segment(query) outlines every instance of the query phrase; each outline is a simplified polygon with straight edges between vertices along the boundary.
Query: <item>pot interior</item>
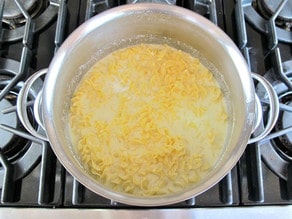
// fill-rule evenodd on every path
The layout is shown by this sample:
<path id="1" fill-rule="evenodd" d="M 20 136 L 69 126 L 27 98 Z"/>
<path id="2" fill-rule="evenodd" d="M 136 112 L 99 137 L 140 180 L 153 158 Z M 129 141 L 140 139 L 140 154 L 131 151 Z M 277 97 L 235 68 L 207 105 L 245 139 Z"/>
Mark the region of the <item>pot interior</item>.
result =
<path id="1" fill-rule="evenodd" d="M 154 4 L 137 4 L 118 7 L 107 11 L 91 19 L 77 29 L 63 44 L 55 56 L 49 68 L 45 83 L 43 99 L 43 108 L 46 131 L 53 149 L 58 158 L 69 172 L 88 188 L 97 193 L 112 199 L 129 204 L 150 206 L 155 205 L 164 205 L 181 201 L 201 193 L 219 181 L 237 162 L 244 150 L 251 131 L 254 118 L 254 94 L 253 87 L 249 72 L 245 62 L 237 48 L 227 36 L 213 24 L 199 15 L 185 9 L 173 6 Z M 152 43 L 167 44 L 178 49 L 191 53 L 196 56 L 212 71 L 222 88 L 227 101 L 230 122 L 228 136 L 226 137 L 225 148 L 216 165 L 211 171 L 206 179 L 180 193 L 167 196 L 155 197 L 136 197 L 115 192 L 98 184 L 83 168 L 79 162 L 71 143 L 68 131 L 68 114 L 71 98 L 79 82 L 84 75 L 97 61 L 115 50 L 139 43 Z"/>

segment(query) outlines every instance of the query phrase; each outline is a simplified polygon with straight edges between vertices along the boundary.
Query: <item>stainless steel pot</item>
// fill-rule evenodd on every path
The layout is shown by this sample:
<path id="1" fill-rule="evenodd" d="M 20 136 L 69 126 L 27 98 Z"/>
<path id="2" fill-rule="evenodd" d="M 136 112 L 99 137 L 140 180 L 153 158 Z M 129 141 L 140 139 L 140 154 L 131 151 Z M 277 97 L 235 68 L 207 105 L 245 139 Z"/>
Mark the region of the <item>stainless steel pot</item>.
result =
<path id="1" fill-rule="evenodd" d="M 175 6 L 156 4 L 137 4 L 116 7 L 94 17 L 83 24 L 67 38 L 54 57 L 49 67 L 46 77 L 42 95 L 37 100 L 35 111 L 39 120 L 43 120 L 46 135 L 32 130 L 25 117 L 25 98 L 29 85 L 33 83 L 35 78 L 45 73 L 46 70 L 41 71 L 27 81 L 19 96 L 18 105 L 19 116 L 25 125 L 32 134 L 49 141 L 58 158 L 67 170 L 79 181 L 90 190 L 103 196 L 116 201 L 132 205 L 149 206 L 165 205 L 178 202 L 200 194 L 215 184 L 227 174 L 237 162 L 243 153 L 257 122 L 256 117 L 257 112 L 261 112 L 260 105 L 255 104 L 256 97 L 251 74 L 245 61 L 239 50 L 223 31 L 203 17 L 191 11 Z M 182 48 L 187 45 L 198 50 L 202 58 L 213 64 L 220 73 L 220 77 L 227 87 L 231 122 L 229 136 L 226 142 L 225 149 L 219 161 L 206 178 L 189 188 L 178 193 L 163 196 L 147 197 L 138 197 L 114 191 L 98 183 L 83 168 L 79 162 L 71 143 L 68 132 L 68 112 L 72 95 L 81 78 L 98 59 L 119 48 L 140 42 L 168 43 Z M 273 103 L 270 114 L 277 118 L 277 102 L 272 88 L 262 77 L 254 75 L 255 79 L 263 83 Z M 258 140 L 263 137 L 271 130 L 276 118 L 268 122 L 266 132 L 249 142 Z"/>

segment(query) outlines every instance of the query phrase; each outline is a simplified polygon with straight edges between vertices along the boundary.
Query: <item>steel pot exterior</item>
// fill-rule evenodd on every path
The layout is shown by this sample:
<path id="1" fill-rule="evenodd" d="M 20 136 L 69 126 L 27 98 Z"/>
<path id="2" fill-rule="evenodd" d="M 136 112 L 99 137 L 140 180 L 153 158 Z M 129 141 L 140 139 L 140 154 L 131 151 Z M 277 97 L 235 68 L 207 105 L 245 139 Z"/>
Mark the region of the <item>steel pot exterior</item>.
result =
<path id="1" fill-rule="evenodd" d="M 230 38 L 214 24 L 196 13 L 180 7 L 161 4 L 144 3 L 140 4 L 120 6 L 106 11 L 90 19 L 73 32 L 62 45 L 51 62 L 46 78 L 43 93 L 43 117 L 48 138 L 58 158 L 71 175 L 86 187 L 96 193 L 113 200 L 131 205 L 148 206 L 166 205 L 179 202 L 200 194 L 215 184 L 227 174 L 237 162 L 241 156 L 246 146 L 252 130 L 253 122 L 255 118 L 255 94 L 252 80 L 246 63 L 240 52 Z M 108 53 L 124 46 L 130 41 L 128 39 L 134 36 L 144 36 L 147 35 L 154 36 L 162 39 L 171 38 L 196 48 L 205 58 L 214 64 L 221 74 L 229 90 L 229 94 L 232 122 L 224 153 L 221 156 L 220 160 L 207 177 L 199 183 L 179 193 L 154 197 L 139 197 L 113 191 L 97 183 L 82 167 L 71 144 L 68 132 L 68 113 L 70 105 L 70 99 L 79 81 L 96 60 Z"/>

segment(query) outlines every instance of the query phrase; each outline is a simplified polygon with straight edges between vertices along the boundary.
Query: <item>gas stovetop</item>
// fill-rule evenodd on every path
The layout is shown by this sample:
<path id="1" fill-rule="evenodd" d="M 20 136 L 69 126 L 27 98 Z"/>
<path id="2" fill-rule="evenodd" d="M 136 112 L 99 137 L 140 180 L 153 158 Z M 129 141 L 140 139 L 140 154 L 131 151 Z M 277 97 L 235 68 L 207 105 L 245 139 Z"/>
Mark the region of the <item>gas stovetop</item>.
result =
<path id="1" fill-rule="evenodd" d="M 91 17 L 107 9 L 124 4 L 138 3 L 143 1 L 107 0 L 89 0 L 85 1 L 69 0 L 25 0 L 0 0 L 0 15 L 2 19 L 2 26 L 0 30 L 0 161 L 0 210 L 10 211 L 7 207 L 22 208 L 36 207 L 40 208 L 99 209 L 146 209 L 126 205 L 104 198 L 89 191 L 69 174 L 57 160 L 48 143 L 28 133 L 19 119 L 16 108 L 18 94 L 25 80 L 33 73 L 43 68 L 47 68 L 54 54 L 67 36 L 82 23 Z M 165 4 L 175 4 L 189 9 L 206 17 L 216 24 L 228 34 L 240 48 L 252 71 L 265 76 L 274 87 L 279 97 L 280 105 L 280 113 L 278 121 L 273 131 L 262 141 L 248 145 L 244 154 L 232 171 L 216 185 L 202 194 L 180 203 L 155 209 L 160 210 L 173 209 L 186 209 L 234 207 L 238 209 L 248 206 L 292 206 L 292 126 L 291 122 L 292 110 L 292 8 L 291 1 L 246 0 L 240 1 L 200 0 L 196 1 L 186 0 L 156 1 Z M 44 78 L 40 78 L 29 91 L 27 106 L 28 117 L 36 131 L 42 131 L 35 119 L 33 113 L 33 102 L 42 87 Z M 267 95 L 260 85 L 255 84 L 257 93 L 262 104 L 263 118 L 259 127 L 256 132 L 263 128 L 269 113 L 269 109 Z"/>

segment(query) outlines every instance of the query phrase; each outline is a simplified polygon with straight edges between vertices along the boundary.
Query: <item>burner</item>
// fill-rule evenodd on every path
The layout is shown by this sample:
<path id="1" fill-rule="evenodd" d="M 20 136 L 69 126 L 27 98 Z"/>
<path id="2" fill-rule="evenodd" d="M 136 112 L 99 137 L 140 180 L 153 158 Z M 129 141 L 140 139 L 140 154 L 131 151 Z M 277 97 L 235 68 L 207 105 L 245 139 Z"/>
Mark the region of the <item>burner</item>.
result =
<path id="1" fill-rule="evenodd" d="M 279 5 L 284 0 L 245 0 L 244 3 L 240 1 L 236 4 L 241 4 L 241 7 L 243 10 L 247 21 L 258 30 L 265 34 L 272 35 L 271 31 L 269 27 L 271 25 L 269 21 L 273 14 L 275 12 Z M 291 0 L 288 0 L 281 11 L 280 11 L 279 15 L 276 19 L 276 24 L 275 30 L 278 40 L 283 42 L 292 43 L 292 36 L 291 32 L 292 20 L 292 13 L 291 15 L 292 9 Z"/>
<path id="2" fill-rule="evenodd" d="M 0 146 L 1 150 L 1 151 L 7 158 L 11 163 L 23 155 L 27 149 L 27 143 L 22 141 L 18 138 L 14 134 L 5 132 L 4 130 L 0 130 L 1 142 Z M 7 125 L 15 129 L 22 130 L 24 130 L 20 125 L 19 121 L 18 121 L 16 112 L 4 113 L 2 111 L 13 106 L 16 104 L 17 94 L 19 91 L 21 87 L 19 85 L 11 91 L 0 101 L 0 105 L 1 113 L 0 111 L 1 124 Z M 1 90 L 10 83 L 10 80 L 0 80 L 0 90 Z"/>
<path id="3" fill-rule="evenodd" d="M 292 158 L 292 133 L 288 133 L 286 134 L 281 136 L 277 139 L 275 139 L 276 143 L 277 146 L 286 154 L 290 157 Z M 275 130 L 278 131 L 292 127 L 292 112 L 284 111 L 282 111 L 279 116 L 279 120 L 275 127 Z M 292 91 L 285 93 L 279 97 L 280 104 L 281 103 L 291 107 L 292 108 Z"/>
<path id="4" fill-rule="evenodd" d="M 19 136 L 15 133 L 9 132 L 5 130 L 0 128 L 0 136 L 1 140 L 0 147 L 0 152 L 5 158 L 14 168 L 14 172 L 13 179 L 19 179 L 26 175 L 37 163 L 40 158 L 42 151 L 42 146 Z M 21 123 L 18 119 L 15 106 L 16 104 L 18 93 L 22 86 L 24 82 L 19 82 L 16 86 L 7 93 L 0 101 L 0 121 L 1 125 L 8 126 L 16 130 L 21 132 L 26 133 L 25 129 Z M 17 73 L 20 67 L 20 63 L 13 60 L 7 59 L 1 59 L 0 66 L 0 91 L 4 88 Z M 32 88 L 29 94 L 31 100 L 36 98 L 37 94 L 41 88 L 43 83 L 42 80 L 39 79 Z M 0 162 L 0 182 L 1 182 L 5 176 L 5 170 Z M 31 121 L 33 120 L 32 109 L 29 116 Z M 32 123 L 36 125 L 36 121 Z M 0 190 L 2 185 L 1 183 L 0 183 Z"/>
<path id="5" fill-rule="evenodd" d="M 259 142 L 262 157 L 264 161 L 274 173 L 283 179 L 287 181 L 289 164 L 292 162 L 292 133 L 288 131 L 288 133 L 281 135 L 270 140 L 266 140 Z M 291 108 L 288 110 L 284 110 L 285 106 L 288 107 L 292 107 L 292 93 L 283 81 L 279 80 L 273 69 L 270 69 L 264 76 L 273 86 L 275 90 L 279 97 L 280 107 L 280 112 L 277 124 L 275 126 L 273 133 L 270 135 L 277 135 L 276 133 L 288 128 L 291 129 L 292 125 L 292 115 Z M 292 80 L 292 60 L 282 63 L 284 73 L 288 77 L 291 82 Z M 265 103 L 267 99 L 267 95 L 261 85 L 256 86 L 256 92 L 261 100 Z M 268 115 L 269 111 L 268 107 L 263 107 L 264 118 Z M 262 123 L 256 131 L 260 132 L 264 127 Z"/>
<path id="6" fill-rule="evenodd" d="M 6 114 L 2 113 L 2 110 L 7 108 L 12 107 L 12 105 L 8 99 L 10 99 L 10 97 L 8 98 L 2 99 L 0 102 L 0 120 L 2 124 L 10 125 L 11 127 L 16 128 L 17 124 L 17 116 L 15 112 L 8 114 Z M 11 140 L 13 136 L 12 132 L 7 134 L 5 131 L 0 130 L 0 137 L 1 141 L 0 143 L 0 147 L 3 151 L 3 149 Z M 13 96 L 12 98 L 14 98 Z"/>
<path id="7" fill-rule="evenodd" d="M 24 15 L 21 11 L 19 7 L 14 0 L 4 0 L 4 8 L 2 22 L 7 25 L 10 29 L 14 29 L 22 25 L 26 22 L 26 19 Z M 26 11 L 27 11 L 31 18 L 33 18 L 37 16 L 46 6 L 45 4 L 45 0 L 39 0 L 41 1 L 33 0 L 21 0 L 17 1 L 22 5 L 22 8 Z"/>
<path id="8" fill-rule="evenodd" d="M 292 1 L 287 1 L 287 2 L 284 7 L 280 12 L 276 19 L 276 24 L 281 27 L 282 27 L 287 30 L 291 30 L 292 24 Z M 280 4 L 282 0 L 258 0 L 257 3 L 259 12 L 267 19 L 268 19 L 276 12 L 277 8 Z"/>
<path id="9" fill-rule="evenodd" d="M 32 19 L 34 23 L 34 27 L 33 32 L 37 32 L 41 30 L 49 24 L 56 16 L 58 12 L 60 5 L 57 0 L 18 0 L 19 5 L 17 5 L 15 0 L 4 0 L 4 7 L 2 19 L 2 34 L 1 38 L 0 38 L 2 42 L 7 42 L 14 41 L 22 39 L 25 32 L 25 26 L 27 19 L 27 15 Z M 23 10 L 28 14 L 26 15 L 21 11 Z"/>

